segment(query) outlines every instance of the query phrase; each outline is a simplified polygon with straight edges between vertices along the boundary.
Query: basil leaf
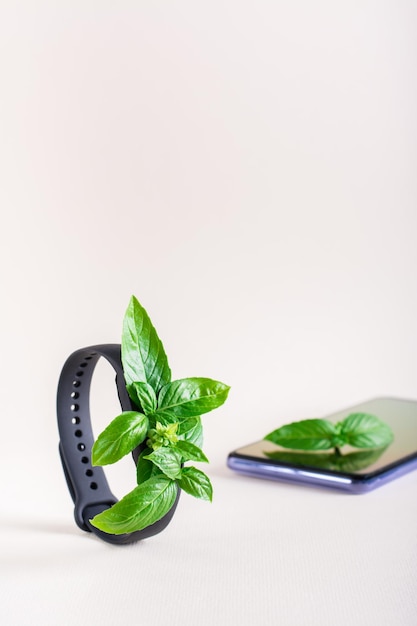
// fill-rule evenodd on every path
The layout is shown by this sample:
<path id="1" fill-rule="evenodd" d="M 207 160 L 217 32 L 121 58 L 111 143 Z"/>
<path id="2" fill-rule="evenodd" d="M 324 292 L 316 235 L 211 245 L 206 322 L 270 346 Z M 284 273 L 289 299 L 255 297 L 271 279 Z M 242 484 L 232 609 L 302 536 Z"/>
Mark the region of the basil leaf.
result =
<path id="1" fill-rule="evenodd" d="M 160 475 L 151 478 L 138 486 L 110 508 L 97 515 L 90 521 L 93 526 L 107 533 L 116 535 L 141 530 L 161 519 L 171 509 L 175 502 L 178 489 L 176 483 L 165 476 Z"/>
<path id="2" fill-rule="evenodd" d="M 324 469 L 349 473 L 364 469 L 375 463 L 385 450 L 385 448 L 379 448 L 377 449 L 357 451 L 346 454 L 335 453 L 305 452 L 290 452 L 278 450 L 270 452 L 266 451 L 263 453 L 269 458 L 284 463 L 306 467 L 314 467 Z"/>
<path id="3" fill-rule="evenodd" d="M 187 461 L 208 462 L 208 460 L 203 451 L 198 447 L 190 442 L 186 441 L 179 440 L 175 445 L 176 449 L 180 451 L 181 455 L 183 461 Z"/>
<path id="4" fill-rule="evenodd" d="M 154 389 L 148 383 L 138 382 L 136 381 L 127 385 L 126 386 L 128 393 L 134 404 L 141 408 L 146 416 L 151 414 L 157 409 L 157 398 Z"/>
<path id="5" fill-rule="evenodd" d="M 121 351 L 124 374 L 127 385 L 136 382 L 147 383 L 152 386 L 156 393 L 171 380 L 171 373 L 163 346 L 149 317 L 145 310 L 134 296 L 132 296 L 125 315 L 123 324 L 122 343 Z"/>
<path id="6" fill-rule="evenodd" d="M 392 431 L 388 425 L 374 415 L 363 413 L 352 413 L 340 423 L 340 433 L 345 438 L 346 442 L 352 446 L 360 448 L 374 448 L 386 446 L 392 442 L 394 437 Z"/>
<path id="7" fill-rule="evenodd" d="M 145 458 L 149 454 L 153 451 L 147 447 L 141 453 L 138 459 L 137 466 L 137 483 L 138 485 L 145 482 L 150 478 L 154 476 L 162 474 L 161 470 L 151 461 Z"/>
<path id="8" fill-rule="evenodd" d="M 92 448 L 92 465 L 105 465 L 113 463 L 117 461 L 137 447 L 146 437 L 148 426 L 148 418 L 140 412 L 129 411 L 123 413 L 115 418 L 98 437 Z"/>
<path id="9" fill-rule="evenodd" d="M 175 479 L 179 477 L 181 473 L 181 454 L 175 448 L 166 446 L 161 446 L 143 458 L 150 461 L 154 464 L 168 477 L 172 479 Z"/>
<path id="10" fill-rule="evenodd" d="M 227 397 L 230 388 L 226 385 L 220 382 L 207 378 L 188 378 L 175 381 L 164 386 L 159 393 L 157 416 L 159 412 L 181 418 L 193 417 L 210 411 L 218 407 L 224 403 Z"/>
<path id="11" fill-rule="evenodd" d="M 203 444 L 203 429 L 201 419 L 199 416 L 194 417 L 183 420 L 179 423 L 177 436 L 184 440 L 192 443 L 197 446 L 201 447 Z"/>
<path id="12" fill-rule="evenodd" d="M 286 448 L 305 450 L 322 450 L 329 449 L 337 445 L 341 445 L 340 437 L 334 424 L 326 420 L 318 419 L 308 419 L 286 425 L 268 434 L 265 439 Z"/>
<path id="13" fill-rule="evenodd" d="M 197 498 L 212 501 L 212 486 L 209 477 L 203 472 L 194 467 L 184 467 L 182 470 L 181 477 L 176 480 L 177 484 L 187 493 Z"/>

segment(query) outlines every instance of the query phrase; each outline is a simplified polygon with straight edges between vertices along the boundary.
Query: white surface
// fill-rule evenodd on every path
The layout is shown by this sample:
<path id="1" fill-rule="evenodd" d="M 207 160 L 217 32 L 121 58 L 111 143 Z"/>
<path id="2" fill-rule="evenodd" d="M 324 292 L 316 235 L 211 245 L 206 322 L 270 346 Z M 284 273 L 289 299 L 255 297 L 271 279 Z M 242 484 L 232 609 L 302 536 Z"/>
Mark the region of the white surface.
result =
<path id="1" fill-rule="evenodd" d="M 410 0 L 386 2 L 171 2 L 1 1 L 0 6 L 0 178 L 2 291 L 1 324 L 2 431 L 0 529 L 0 618 L 6 625 L 40 625 L 144 623 L 150 626 L 247 623 L 268 625 L 415 625 L 417 610 L 416 472 L 365 496 L 353 497 L 236 477 L 224 467 L 227 453 L 286 421 L 326 414 L 379 394 L 417 398 L 416 200 L 416 4 Z M 119 340 L 122 316 L 131 293 L 136 294 L 150 313 L 165 345 L 175 377 L 207 374 L 233 386 L 228 404 L 203 420 L 215 498 L 212 506 L 183 496 L 172 524 L 159 537 L 122 549 L 108 546 L 76 529 L 58 457 L 54 406 L 56 385 L 62 363 L 70 352 L 85 345 Z M 94 412 L 97 431 L 114 415 L 112 380 L 102 367 L 94 387 Z M 126 464 L 113 471 L 119 496 L 130 488 L 132 468 Z"/>

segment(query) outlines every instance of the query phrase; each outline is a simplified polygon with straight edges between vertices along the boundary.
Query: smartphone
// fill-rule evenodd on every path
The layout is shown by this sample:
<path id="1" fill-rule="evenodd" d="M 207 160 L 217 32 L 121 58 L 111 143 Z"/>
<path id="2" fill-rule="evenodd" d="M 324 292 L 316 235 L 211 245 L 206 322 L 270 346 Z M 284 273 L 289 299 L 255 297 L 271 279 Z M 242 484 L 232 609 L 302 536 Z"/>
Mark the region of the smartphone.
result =
<path id="1" fill-rule="evenodd" d="M 230 469 L 245 475 L 302 484 L 334 488 L 356 494 L 365 493 L 376 488 L 417 468 L 417 401 L 384 397 L 376 398 L 331 415 L 325 419 L 337 423 L 352 413 L 371 413 L 390 425 L 394 435 L 393 442 L 385 448 L 363 449 L 344 447 L 341 452 L 336 451 L 314 452 L 287 450 L 269 441 L 264 440 L 242 447 L 230 453 L 226 462 Z"/>

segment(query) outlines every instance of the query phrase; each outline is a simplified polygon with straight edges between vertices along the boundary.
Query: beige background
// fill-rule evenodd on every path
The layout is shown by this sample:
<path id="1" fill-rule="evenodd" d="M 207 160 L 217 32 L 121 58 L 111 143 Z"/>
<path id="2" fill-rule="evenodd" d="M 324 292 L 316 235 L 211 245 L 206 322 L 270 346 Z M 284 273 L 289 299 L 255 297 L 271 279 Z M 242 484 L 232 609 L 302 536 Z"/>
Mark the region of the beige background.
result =
<path id="1" fill-rule="evenodd" d="M 0 175 L 2 300 L 1 313 L 1 403 L 2 409 L 0 598 L 6 624 L 113 624 L 125 621 L 146 625 L 248 623 L 270 625 L 415 624 L 416 604 L 416 478 L 413 474 L 362 498 L 354 498 L 234 477 L 225 467 L 227 452 L 290 420 L 326 414 L 379 394 L 417 398 L 416 200 L 417 110 L 416 52 L 417 4 L 411 0 L 379 2 L 189 1 L 0 1 Z M 123 314 L 131 293 L 136 294 L 150 314 L 165 345 L 175 377 L 206 374 L 232 385 L 229 403 L 203 421 L 216 501 L 210 506 L 183 496 L 174 522 L 162 536 L 123 550 L 113 549 L 76 530 L 58 459 L 54 395 L 61 365 L 71 350 L 90 344 L 119 341 Z M 93 407 L 98 430 L 115 414 L 111 374 L 103 367 L 94 385 Z M 120 496 L 133 478 L 131 465 L 122 464 L 113 477 Z"/>

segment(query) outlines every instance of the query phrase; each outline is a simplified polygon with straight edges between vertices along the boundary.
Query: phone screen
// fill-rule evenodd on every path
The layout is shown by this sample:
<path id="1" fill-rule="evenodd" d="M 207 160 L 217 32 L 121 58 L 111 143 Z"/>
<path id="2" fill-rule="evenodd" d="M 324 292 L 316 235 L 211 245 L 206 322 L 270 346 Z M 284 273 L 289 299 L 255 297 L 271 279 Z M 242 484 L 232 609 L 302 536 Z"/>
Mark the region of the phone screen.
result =
<path id="1" fill-rule="evenodd" d="M 341 455 L 334 451 L 312 452 L 296 451 L 282 448 L 265 439 L 238 449 L 232 455 L 261 460 L 267 463 L 313 468 L 334 473 L 362 476 L 378 473 L 387 467 L 391 467 L 417 456 L 417 401 L 392 398 L 377 398 L 334 414 L 326 418 L 331 421 L 337 423 L 352 413 L 360 412 L 369 413 L 379 418 L 388 424 L 392 429 L 394 436 L 393 442 L 385 448 L 373 449 L 360 449 L 343 446 Z"/>

